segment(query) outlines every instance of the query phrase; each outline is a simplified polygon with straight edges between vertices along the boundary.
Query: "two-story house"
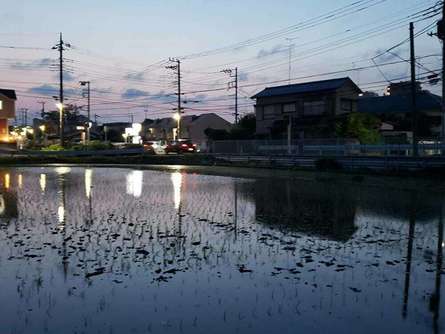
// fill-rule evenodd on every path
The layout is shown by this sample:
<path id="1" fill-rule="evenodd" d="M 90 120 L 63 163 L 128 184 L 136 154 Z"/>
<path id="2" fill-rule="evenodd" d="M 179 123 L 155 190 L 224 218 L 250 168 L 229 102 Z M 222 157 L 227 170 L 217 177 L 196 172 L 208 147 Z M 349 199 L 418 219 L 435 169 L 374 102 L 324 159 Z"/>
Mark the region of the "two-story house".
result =
<path id="1" fill-rule="evenodd" d="M 269 138 L 285 138 L 291 129 L 292 138 L 335 138 L 335 127 L 337 120 L 350 113 L 357 111 L 357 100 L 362 91 L 349 77 L 266 88 L 251 98 L 256 100 L 255 110 L 256 116 L 256 132 L 258 136 Z"/>
<path id="2" fill-rule="evenodd" d="M 8 121 L 15 118 L 15 103 L 17 99 L 16 94 L 14 90 L 4 89 L 0 89 L 0 141 L 5 142 L 9 141 L 9 136 Z"/>

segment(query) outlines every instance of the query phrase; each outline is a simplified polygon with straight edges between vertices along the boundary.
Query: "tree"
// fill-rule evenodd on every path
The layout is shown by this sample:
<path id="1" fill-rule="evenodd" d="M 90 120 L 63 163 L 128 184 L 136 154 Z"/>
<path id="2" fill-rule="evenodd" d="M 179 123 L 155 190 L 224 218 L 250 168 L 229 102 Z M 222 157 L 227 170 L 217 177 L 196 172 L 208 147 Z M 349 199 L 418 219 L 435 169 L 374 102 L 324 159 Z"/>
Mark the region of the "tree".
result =
<path id="1" fill-rule="evenodd" d="M 380 142 L 381 138 L 379 132 L 379 127 L 381 122 L 378 118 L 374 116 L 369 114 L 359 113 L 350 113 L 346 118 L 341 121 L 337 122 L 336 127 L 336 132 L 338 136 L 345 138 L 356 138 L 363 144 L 375 144 Z"/>
<path id="2" fill-rule="evenodd" d="M 256 131 L 256 117 L 254 113 L 252 113 L 244 116 L 239 120 L 238 124 L 237 124 L 231 129 L 230 134 L 231 139 L 237 139 L 235 140 L 246 139 L 250 139 L 254 138 Z"/>
<path id="3" fill-rule="evenodd" d="M 238 124 L 234 125 L 229 131 L 220 129 L 216 129 L 208 128 L 204 131 L 209 140 L 243 140 L 252 139 L 255 137 L 256 129 L 256 117 L 254 113 L 246 115 L 239 120 Z"/>

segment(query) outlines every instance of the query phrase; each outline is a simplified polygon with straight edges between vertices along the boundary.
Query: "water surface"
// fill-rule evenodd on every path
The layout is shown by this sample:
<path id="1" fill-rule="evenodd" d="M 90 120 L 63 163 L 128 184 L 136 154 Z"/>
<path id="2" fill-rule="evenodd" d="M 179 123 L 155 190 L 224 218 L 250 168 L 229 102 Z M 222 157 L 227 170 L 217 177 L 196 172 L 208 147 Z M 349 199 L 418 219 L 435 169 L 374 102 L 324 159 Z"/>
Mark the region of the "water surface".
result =
<path id="1" fill-rule="evenodd" d="M 156 171 L 127 169 L 48 167 L 44 168 L 16 168 L 0 170 L 0 333 L 359 333 L 440 333 L 444 326 L 441 298 L 443 232 L 442 211 L 445 194 L 420 187 L 414 190 L 369 184 L 358 182 L 315 181 L 310 179 L 266 178 L 251 179 L 193 174 L 184 170 Z"/>

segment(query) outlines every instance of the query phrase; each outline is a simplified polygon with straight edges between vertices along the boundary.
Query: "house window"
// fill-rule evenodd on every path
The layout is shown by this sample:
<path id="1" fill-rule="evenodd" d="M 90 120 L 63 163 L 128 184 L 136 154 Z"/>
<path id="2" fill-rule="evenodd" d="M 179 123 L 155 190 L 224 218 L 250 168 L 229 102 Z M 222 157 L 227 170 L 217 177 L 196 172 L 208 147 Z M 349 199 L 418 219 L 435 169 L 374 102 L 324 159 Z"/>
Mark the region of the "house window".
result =
<path id="1" fill-rule="evenodd" d="M 311 102 L 304 102 L 303 106 L 304 110 L 304 115 L 307 116 L 318 116 L 324 114 L 325 110 L 325 102 L 323 101 L 313 101 Z"/>
<path id="2" fill-rule="evenodd" d="M 352 112 L 353 110 L 353 100 L 349 99 L 341 99 L 341 110 L 343 111 Z"/>
<path id="3" fill-rule="evenodd" d="M 283 104 L 283 113 L 295 113 L 296 111 L 296 104 L 292 103 L 294 104 Z"/>
<path id="4" fill-rule="evenodd" d="M 274 119 L 275 117 L 275 106 L 273 105 L 265 105 L 263 109 L 263 119 L 266 120 Z"/>

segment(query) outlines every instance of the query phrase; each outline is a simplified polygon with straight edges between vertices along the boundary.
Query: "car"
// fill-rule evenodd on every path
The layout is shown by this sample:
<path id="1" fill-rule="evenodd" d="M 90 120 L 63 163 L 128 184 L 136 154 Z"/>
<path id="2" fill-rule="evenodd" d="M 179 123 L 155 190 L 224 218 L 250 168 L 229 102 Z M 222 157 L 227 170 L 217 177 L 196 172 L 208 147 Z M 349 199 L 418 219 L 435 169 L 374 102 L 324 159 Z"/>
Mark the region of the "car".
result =
<path id="1" fill-rule="evenodd" d="M 197 145 L 191 142 L 193 141 L 189 140 L 179 140 L 177 141 L 173 141 L 169 142 L 165 148 L 165 152 L 166 154 L 171 153 L 193 153 L 197 152 Z"/>
<path id="2" fill-rule="evenodd" d="M 145 142 L 143 142 L 143 144 L 144 152 L 152 154 L 155 154 L 154 143 L 149 141 Z"/>

